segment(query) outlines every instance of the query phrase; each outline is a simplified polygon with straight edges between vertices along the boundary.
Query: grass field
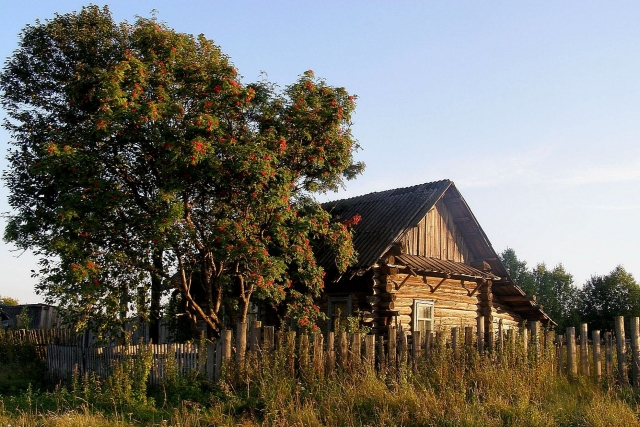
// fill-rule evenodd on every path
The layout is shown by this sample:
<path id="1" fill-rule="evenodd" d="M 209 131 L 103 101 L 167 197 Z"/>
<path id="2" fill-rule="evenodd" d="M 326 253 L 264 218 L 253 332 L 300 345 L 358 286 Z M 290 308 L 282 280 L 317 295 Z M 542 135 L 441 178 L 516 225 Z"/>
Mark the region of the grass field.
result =
<path id="1" fill-rule="evenodd" d="M 571 381 L 554 372 L 555 365 L 550 357 L 536 362 L 529 359 L 494 361 L 472 355 L 455 358 L 445 352 L 435 357 L 416 370 L 404 369 L 379 373 L 362 366 L 330 376 L 320 376 L 303 372 L 294 379 L 289 373 L 285 359 L 276 357 L 248 364 L 252 369 L 229 371 L 224 382 L 212 384 L 194 374 L 183 376 L 170 373 L 160 387 L 148 389 L 144 383 L 144 361 L 134 361 L 113 371 L 110 378 L 100 379 L 95 377 L 73 378 L 57 385 L 44 384 L 33 378 L 29 387 L 29 372 L 38 373 L 38 362 L 32 361 L 32 367 L 24 366 L 26 358 L 16 358 L 14 351 L 13 367 L 18 361 L 23 365 L 21 370 L 12 370 L 6 362 L 0 369 L 0 426 L 7 426 L 277 426 L 464 426 L 640 426 L 640 392 L 635 388 L 617 386 L 613 380 L 596 383 L 589 377 Z M 7 372 L 15 373 L 8 384 L 5 380 Z"/>

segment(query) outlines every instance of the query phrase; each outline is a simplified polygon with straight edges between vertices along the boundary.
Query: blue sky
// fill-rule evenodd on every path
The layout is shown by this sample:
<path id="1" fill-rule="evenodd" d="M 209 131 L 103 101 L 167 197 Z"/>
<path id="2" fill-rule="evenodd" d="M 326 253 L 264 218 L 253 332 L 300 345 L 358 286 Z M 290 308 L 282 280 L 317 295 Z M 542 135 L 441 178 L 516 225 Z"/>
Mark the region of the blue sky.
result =
<path id="1" fill-rule="evenodd" d="M 136 15 L 148 16 L 156 8 L 159 18 L 178 31 L 204 35 L 216 41 L 231 58 L 246 82 L 259 79 L 261 70 L 283 87 L 309 68 L 333 85 L 343 86 L 359 97 L 352 131 L 364 149 L 356 156 L 368 164 L 365 173 L 332 199 L 448 178 L 455 182 L 497 251 L 510 247 L 530 265 L 545 261 L 549 267 L 562 262 L 580 287 L 592 274 L 606 274 L 620 263 L 640 280 L 640 9 L 640 2 L 604 1 L 471 2 L 383 1 L 110 1 L 115 20 L 134 20 Z M 5 58 L 17 47 L 19 31 L 29 22 L 80 9 L 86 2 L 66 1 L 1 0 L 0 5 L 0 57 Z M 22 302 L 37 302 L 30 271 L 38 266 L 29 253 L 16 258 L 11 246 L 0 242 L 0 295 L 14 296 Z M 0 211 L 8 211 L 5 188 L 0 189 Z M 5 131 L 0 131 L 0 150 L 5 153 L 9 137 Z"/>

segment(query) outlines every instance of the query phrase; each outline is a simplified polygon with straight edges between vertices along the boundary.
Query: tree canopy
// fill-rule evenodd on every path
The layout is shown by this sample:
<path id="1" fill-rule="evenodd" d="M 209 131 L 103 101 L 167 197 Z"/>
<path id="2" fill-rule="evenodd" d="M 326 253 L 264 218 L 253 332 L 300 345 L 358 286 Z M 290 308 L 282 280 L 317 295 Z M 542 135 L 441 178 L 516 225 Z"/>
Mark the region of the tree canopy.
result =
<path id="1" fill-rule="evenodd" d="M 6 63 L 0 77 L 1 101 L 10 118 L 3 124 L 12 136 L 8 168 L 4 175 L 13 212 L 9 216 L 4 239 L 40 255 L 39 288 L 50 300 L 75 313 L 75 322 L 111 328 L 117 312 L 123 318 L 137 300 L 143 313 L 150 286 L 157 305 L 160 284 L 169 284 L 182 296 L 191 322 L 204 321 L 212 334 L 221 327 L 220 309 L 225 305 L 243 320 L 251 297 L 286 306 L 286 314 L 303 326 L 312 324 L 319 311 L 311 302 L 323 286 L 323 268 L 315 263 L 314 246 L 320 244 L 335 251 L 336 269 L 343 271 L 355 257 L 347 225 L 333 221 L 314 199 L 315 193 L 335 190 L 362 171 L 363 165 L 354 161 L 353 154 L 359 148 L 349 129 L 356 100 L 343 88 L 331 86 L 308 70 L 283 91 L 267 81 L 244 84 L 227 56 L 209 38 L 178 33 L 155 19 L 139 18 L 134 24 L 114 22 L 108 9 L 92 6 L 24 28 L 19 47 Z"/>
<path id="2" fill-rule="evenodd" d="M 588 323 L 594 329 L 614 331 L 615 316 L 640 317 L 640 286 L 631 274 L 626 271 L 622 266 L 618 266 L 608 274 L 603 276 L 597 275 L 591 277 L 585 284 L 582 290 L 580 307 L 583 321 Z"/>

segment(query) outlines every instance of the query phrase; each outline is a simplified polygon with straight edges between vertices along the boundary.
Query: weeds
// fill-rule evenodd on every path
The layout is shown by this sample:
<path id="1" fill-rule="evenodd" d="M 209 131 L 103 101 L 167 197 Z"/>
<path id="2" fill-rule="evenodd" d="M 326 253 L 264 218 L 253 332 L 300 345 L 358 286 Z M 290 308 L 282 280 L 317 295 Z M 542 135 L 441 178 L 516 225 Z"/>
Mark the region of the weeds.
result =
<path id="1" fill-rule="evenodd" d="M 196 371 L 183 373 L 172 354 L 164 361 L 165 378 L 161 385 L 147 389 L 145 380 L 152 360 L 144 351 L 114 366 L 109 377 L 102 379 L 92 375 L 74 376 L 67 385 L 52 391 L 29 387 L 18 392 L 0 395 L 0 425 L 107 426 L 151 425 L 156 426 L 376 426 L 638 426 L 640 395 L 637 390 L 605 382 L 598 384 L 584 377 L 571 381 L 555 372 L 557 366 L 551 353 L 537 359 L 514 348 L 499 356 L 480 356 L 470 349 L 460 348 L 456 355 L 443 346 L 436 346 L 427 360 L 420 361 L 416 370 L 404 366 L 379 372 L 364 364 L 356 364 L 328 375 L 310 367 L 297 377 L 291 376 L 291 370 L 299 368 L 290 356 L 293 343 L 285 340 L 276 352 L 262 355 L 248 354 L 245 363 L 239 366 L 230 365 L 224 380 L 212 385 Z"/>

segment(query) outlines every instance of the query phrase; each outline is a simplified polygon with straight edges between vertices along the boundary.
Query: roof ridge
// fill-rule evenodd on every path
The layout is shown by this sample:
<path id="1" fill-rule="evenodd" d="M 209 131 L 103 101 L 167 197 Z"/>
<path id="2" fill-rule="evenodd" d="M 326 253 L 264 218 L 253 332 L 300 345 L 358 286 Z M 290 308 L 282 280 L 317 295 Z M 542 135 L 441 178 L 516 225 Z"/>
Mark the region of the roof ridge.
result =
<path id="1" fill-rule="evenodd" d="M 439 184 L 445 182 L 454 183 L 449 179 L 441 179 L 443 180 L 432 181 L 405 187 L 386 189 L 388 190 L 375 191 L 366 193 L 359 195 L 341 199 L 332 200 L 321 203 L 322 205 L 335 203 L 360 198 L 366 196 L 370 196 L 376 194 L 381 194 L 386 192 L 397 191 L 412 189 L 418 187 L 429 185 Z"/>

